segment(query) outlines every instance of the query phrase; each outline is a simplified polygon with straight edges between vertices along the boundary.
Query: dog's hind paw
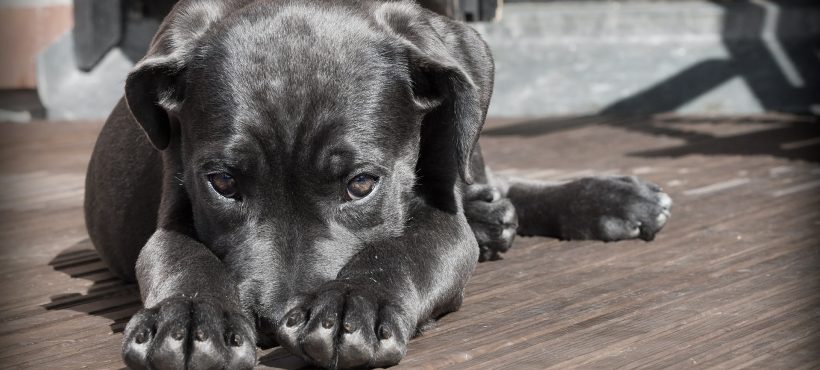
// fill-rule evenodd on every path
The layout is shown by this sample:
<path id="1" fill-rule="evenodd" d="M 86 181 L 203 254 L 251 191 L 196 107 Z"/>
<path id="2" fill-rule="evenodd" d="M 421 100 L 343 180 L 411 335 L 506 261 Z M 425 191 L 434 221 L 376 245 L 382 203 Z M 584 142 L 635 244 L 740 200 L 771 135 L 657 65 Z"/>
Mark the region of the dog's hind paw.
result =
<path id="1" fill-rule="evenodd" d="M 640 180 L 633 176 L 624 176 L 620 177 L 594 177 L 582 179 L 567 185 L 571 191 L 567 195 L 571 200 L 562 220 L 561 239 L 594 239 L 606 241 L 613 241 L 639 238 L 648 241 L 653 240 L 655 236 L 666 224 L 671 214 L 672 200 L 660 187 L 652 183 Z"/>
<path id="2" fill-rule="evenodd" d="M 493 186 L 481 184 L 468 185 L 464 195 L 464 209 L 465 215 L 478 243 L 480 250 L 479 261 L 494 260 L 500 259 L 500 253 L 506 252 L 511 246 L 515 236 L 518 224 L 515 208 L 508 198 L 501 197 L 500 192 Z"/>
<path id="3" fill-rule="evenodd" d="M 222 302 L 212 298 L 192 298 L 176 297 L 164 300 L 154 307 L 141 310 L 129 322 L 125 331 L 122 352 L 124 362 L 132 369 L 251 369 L 255 364 L 255 330 L 248 319 L 240 312 L 224 308 Z"/>
<path id="4" fill-rule="evenodd" d="M 363 289 L 344 281 L 331 281 L 323 286 L 315 295 L 302 295 L 292 298 L 289 307 L 293 307 L 280 321 L 277 329 L 279 344 L 312 364 L 326 368 L 342 369 L 368 367 L 388 367 L 396 364 L 405 356 L 407 343 L 412 333 L 412 328 L 408 327 L 409 321 L 401 308 L 384 297 L 377 297 L 372 289 Z"/>

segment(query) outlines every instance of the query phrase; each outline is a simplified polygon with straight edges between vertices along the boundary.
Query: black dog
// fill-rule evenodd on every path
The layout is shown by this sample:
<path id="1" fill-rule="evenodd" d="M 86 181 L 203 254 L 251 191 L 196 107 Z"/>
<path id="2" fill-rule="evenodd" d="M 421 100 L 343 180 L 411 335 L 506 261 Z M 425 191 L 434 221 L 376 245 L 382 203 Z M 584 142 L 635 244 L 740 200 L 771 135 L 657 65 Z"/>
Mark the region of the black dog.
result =
<path id="1" fill-rule="evenodd" d="M 179 2 L 158 31 L 148 54 L 127 78 L 125 99 L 115 108 L 98 139 L 87 176 L 86 219 L 92 241 L 112 270 L 125 279 L 138 281 L 146 308 L 133 317 L 127 327 L 123 346 L 124 361 L 133 368 L 248 368 L 254 365 L 256 344 L 266 347 L 278 344 L 314 364 L 325 367 L 387 366 L 400 362 L 410 338 L 426 323 L 459 307 L 465 285 L 478 259 L 491 259 L 509 248 L 515 233 L 573 239 L 651 239 L 666 221 L 671 200 L 655 186 L 632 178 L 587 178 L 559 185 L 495 179 L 485 170 L 477 143 L 492 91 L 493 63 L 486 45 L 471 28 L 425 10 L 410 2 L 341 1 L 190 0 Z"/>

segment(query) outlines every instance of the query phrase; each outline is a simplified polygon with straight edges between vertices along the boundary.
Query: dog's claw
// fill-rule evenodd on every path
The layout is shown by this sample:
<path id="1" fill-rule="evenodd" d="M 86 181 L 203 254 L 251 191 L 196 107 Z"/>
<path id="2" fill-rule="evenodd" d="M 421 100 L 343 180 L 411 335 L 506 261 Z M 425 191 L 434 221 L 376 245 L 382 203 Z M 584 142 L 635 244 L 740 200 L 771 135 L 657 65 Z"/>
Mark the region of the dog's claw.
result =
<path id="1" fill-rule="evenodd" d="M 391 338 L 392 336 L 392 332 L 386 327 L 382 326 L 379 331 L 379 336 L 381 340 L 387 340 Z"/>
<path id="2" fill-rule="evenodd" d="M 287 319 L 286 324 L 287 327 L 292 327 L 301 323 L 304 319 L 304 313 L 301 311 L 297 310 L 290 314 Z"/>
<path id="3" fill-rule="evenodd" d="M 237 334 L 234 334 L 230 336 L 230 342 L 231 346 L 238 347 L 242 346 L 244 342 L 244 341 L 241 335 Z"/>
<path id="4" fill-rule="evenodd" d="M 134 339 L 135 343 L 140 344 L 146 342 L 147 338 L 148 335 L 146 330 L 142 330 L 136 334 Z"/>
<path id="5" fill-rule="evenodd" d="M 330 329 L 334 327 L 335 321 L 333 318 L 326 318 L 322 323 L 322 327 L 326 329 Z"/>
<path id="6" fill-rule="evenodd" d="M 207 340 L 208 339 L 208 335 L 207 333 L 200 329 L 198 329 L 195 333 L 195 340 L 202 342 Z"/>
<path id="7" fill-rule="evenodd" d="M 346 333 L 352 333 L 357 330 L 357 328 L 355 324 L 349 322 L 345 322 L 343 326 Z"/>

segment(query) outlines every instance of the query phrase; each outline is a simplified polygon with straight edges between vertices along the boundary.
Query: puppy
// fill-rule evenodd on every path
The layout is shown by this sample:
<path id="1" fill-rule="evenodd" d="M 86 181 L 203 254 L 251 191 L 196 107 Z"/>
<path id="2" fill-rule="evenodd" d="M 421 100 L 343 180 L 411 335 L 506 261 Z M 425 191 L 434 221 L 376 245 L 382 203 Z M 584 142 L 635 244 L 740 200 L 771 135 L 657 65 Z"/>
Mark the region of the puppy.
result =
<path id="1" fill-rule="evenodd" d="M 318 367 L 337 368 L 395 365 L 405 355 L 407 343 L 424 324 L 460 307 L 465 284 L 479 259 L 492 259 L 509 248 L 516 233 L 571 239 L 652 239 L 668 219 L 671 200 L 655 186 L 630 177 L 588 178 L 562 184 L 535 183 L 495 178 L 485 168 L 477 143 L 492 92 L 493 64 L 490 52 L 477 33 L 465 25 L 424 10 L 412 2 L 267 0 L 180 0 L 160 28 L 147 55 L 127 77 L 125 97 L 114 109 L 99 137 L 88 169 L 85 210 L 90 238 L 110 269 L 125 280 L 138 281 L 145 308 L 133 317 L 125 330 L 122 358 L 131 368 L 252 368 L 257 347 L 280 345 Z"/>

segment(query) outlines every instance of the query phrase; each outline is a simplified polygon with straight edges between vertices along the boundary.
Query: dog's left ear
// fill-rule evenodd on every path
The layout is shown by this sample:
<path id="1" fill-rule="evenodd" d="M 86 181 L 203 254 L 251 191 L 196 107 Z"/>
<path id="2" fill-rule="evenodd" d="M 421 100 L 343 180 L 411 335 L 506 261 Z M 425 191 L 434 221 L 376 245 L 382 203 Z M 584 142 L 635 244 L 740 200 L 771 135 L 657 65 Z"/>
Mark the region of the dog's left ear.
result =
<path id="1" fill-rule="evenodd" d="M 421 144 L 419 162 L 422 180 L 442 183 L 448 186 L 454 185 L 456 173 L 467 183 L 471 183 L 470 158 L 477 141 L 486 116 L 492 90 L 494 68 L 489 49 L 476 31 L 464 24 L 439 15 L 411 3 L 384 3 L 376 12 L 378 21 L 403 44 L 407 54 L 414 101 L 419 108 L 427 112 L 421 127 Z"/>

